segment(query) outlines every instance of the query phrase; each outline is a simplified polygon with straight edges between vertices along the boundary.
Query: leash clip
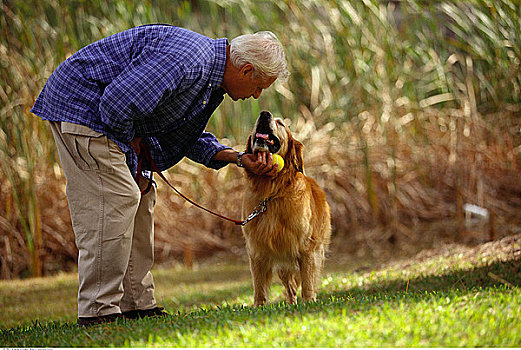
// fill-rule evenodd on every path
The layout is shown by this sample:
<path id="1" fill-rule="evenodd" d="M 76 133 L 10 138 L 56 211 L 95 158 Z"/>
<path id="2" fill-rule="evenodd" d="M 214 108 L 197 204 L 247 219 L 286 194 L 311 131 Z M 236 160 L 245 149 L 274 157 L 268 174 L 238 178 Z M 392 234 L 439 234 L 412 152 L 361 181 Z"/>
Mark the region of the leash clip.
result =
<path id="1" fill-rule="evenodd" d="M 259 215 L 267 211 L 267 203 L 270 199 L 271 198 L 266 198 L 257 205 L 252 212 L 241 224 L 241 226 L 244 226 L 249 222 Z"/>

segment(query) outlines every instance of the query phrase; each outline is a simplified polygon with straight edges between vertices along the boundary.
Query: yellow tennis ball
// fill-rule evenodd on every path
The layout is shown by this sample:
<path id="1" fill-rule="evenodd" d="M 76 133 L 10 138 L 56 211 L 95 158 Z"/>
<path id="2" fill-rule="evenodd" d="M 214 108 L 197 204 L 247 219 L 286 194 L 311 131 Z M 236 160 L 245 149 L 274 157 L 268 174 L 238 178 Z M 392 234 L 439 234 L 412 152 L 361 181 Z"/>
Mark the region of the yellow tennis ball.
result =
<path id="1" fill-rule="evenodd" d="M 282 157 L 280 155 L 276 154 L 272 154 L 273 158 L 273 164 L 278 164 L 278 166 L 277 173 L 281 171 L 283 169 L 284 165 L 284 161 Z"/>

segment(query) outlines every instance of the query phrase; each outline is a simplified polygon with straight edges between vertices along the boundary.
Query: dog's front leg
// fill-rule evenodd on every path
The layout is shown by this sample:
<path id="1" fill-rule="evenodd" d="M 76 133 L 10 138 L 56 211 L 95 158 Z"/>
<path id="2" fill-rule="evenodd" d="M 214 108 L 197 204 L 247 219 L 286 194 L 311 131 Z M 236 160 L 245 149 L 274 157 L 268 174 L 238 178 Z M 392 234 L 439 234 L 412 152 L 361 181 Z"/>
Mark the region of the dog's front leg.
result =
<path id="1" fill-rule="evenodd" d="M 268 300 L 269 288 L 271 280 L 272 274 L 272 265 L 267 259 L 255 258 L 250 257 L 250 268 L 252 275 L 254 287 L 254 306 L 256 307 L 261 306 L 266 304 Z"/>

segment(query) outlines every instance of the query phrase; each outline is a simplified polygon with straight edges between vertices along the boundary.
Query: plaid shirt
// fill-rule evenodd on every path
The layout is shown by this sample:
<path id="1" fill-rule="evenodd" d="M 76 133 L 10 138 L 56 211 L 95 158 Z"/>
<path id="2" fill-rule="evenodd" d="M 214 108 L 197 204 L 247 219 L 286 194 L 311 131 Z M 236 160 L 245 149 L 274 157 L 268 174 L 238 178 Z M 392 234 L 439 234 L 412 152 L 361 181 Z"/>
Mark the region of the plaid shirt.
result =
<path id="1" fill-rule="evenodd" d="M 220 87 L 224 73 L 226 58 L 226 39 L 211 39 L 188 30 L 168 25 L 155 24 L 137 27 L 110 36 L 85 47 L 70 57 L 57 68 L 46 83 L 31 111 L 45 120 L 69 122 L 84 125 L 105 135 L 116 143 L 126 155 L 129 168 L 134 175 L 137 167 L 137 157 L 128 143 L 135 137 L 142 137 L 151 150 L 152 158 L 160 170 L 164 170 L 176 164 L 185 156 L 208 167 L 216 169 L 223 167 L 227 163 L 210 160 L 216 153 L 229 147 L 220 144 L 213 134 L 205 132 L 205 128 L 213 112 L 224 99 L 224 91 Z"/>

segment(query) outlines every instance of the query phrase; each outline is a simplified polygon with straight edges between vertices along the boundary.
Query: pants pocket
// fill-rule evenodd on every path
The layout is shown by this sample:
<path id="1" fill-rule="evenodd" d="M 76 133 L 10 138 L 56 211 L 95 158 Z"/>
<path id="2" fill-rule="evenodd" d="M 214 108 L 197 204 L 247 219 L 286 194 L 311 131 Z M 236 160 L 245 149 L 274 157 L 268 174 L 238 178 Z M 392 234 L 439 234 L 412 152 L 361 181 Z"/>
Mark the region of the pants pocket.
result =
<path id="1" fill-rule="evenodd" d="M 112 162 L 113 155 L 111 153 L 109 149 L 109 141 L 107 137 L 87 127 L 69 123 L 62 123 L 61 129 L 63 135 L 69 139 L 70 151 L 76 164 L 80 169 L 106 173 L 110 173 L 113 171 Z"/>

